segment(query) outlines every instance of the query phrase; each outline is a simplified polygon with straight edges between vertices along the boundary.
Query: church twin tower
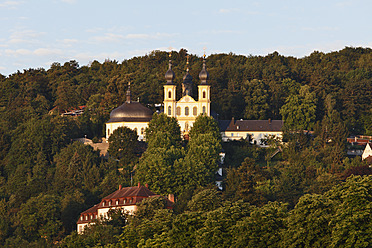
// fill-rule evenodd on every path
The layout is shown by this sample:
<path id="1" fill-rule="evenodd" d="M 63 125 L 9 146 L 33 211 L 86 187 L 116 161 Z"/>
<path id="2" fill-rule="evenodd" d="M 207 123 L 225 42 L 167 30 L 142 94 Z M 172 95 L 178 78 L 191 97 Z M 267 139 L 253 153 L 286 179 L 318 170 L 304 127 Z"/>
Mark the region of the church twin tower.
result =
<path id="1" fill-rule="evenodd" d="M 199 74 L 200 83 L 198 86 L 198 101 L 194 100 L 192 96 L 192 85 L 193 87 L 192 77 L 189 73 L 188 62 L 187 60 L 187 68 L 186 73 L 183 78 L 182 89 L 182 97 L 178 102 L 176 99 L 176 86 L 173 81 L 175 75 L 171 67 L 172 67 L 171 60 L 169 60 L 169 68 L 165 75 L 166 83 L 164 86 L 164 113 L 169 116 L 177 119 L 180 126 L 183 134 L 188 134 L 189 131 L 195 120 L 198 115 L 203 114 L 210 117 L 210 86 L 207 82 L 209 75 L 206 69 L 205 58 L 204 54 L 203 64 L 203 68 Z"/>
<path id="2" fill-rule="evenodd" d="M 164 87 L 164 113 L 169 116 L 174 117 L 178 120 L 183 135 L 187 135 L 197 116 L 203 114 L 210 116 L 210 87 L 207 82 L 209 76 L 205 64 L 205 56 L 203 62 L 203 67 L 199 75 L 201 81 L 198 87 L 198 93 L 199 97 L 198 101 L 195 101 L 192 96 L 192 92 L 193 84 L 191 74 L 190 76 L 187 61 L 187 70 L 185 76 L 183 77 L 182 92 L 182 98 L 178 101 L 176 101 L 176 86 L 173 81 L 175 75 L 172 69 L 171 61 L 169 61 L 169 68 L 165 75 L 167 81 Z M 145 130 L 152 117 L 153 112 L 148 108 L 137 101 L 131 101 L 130 86 L 128 86 L 127 99 L 123 104 L 113 110 L 110 114 L 110 118 L 106 125 L 106 139 L 108 140 L 110 136 L 117 128 L 125 126 L 137 132 L 138 138 L 140 140 L 145 140 Z"/>

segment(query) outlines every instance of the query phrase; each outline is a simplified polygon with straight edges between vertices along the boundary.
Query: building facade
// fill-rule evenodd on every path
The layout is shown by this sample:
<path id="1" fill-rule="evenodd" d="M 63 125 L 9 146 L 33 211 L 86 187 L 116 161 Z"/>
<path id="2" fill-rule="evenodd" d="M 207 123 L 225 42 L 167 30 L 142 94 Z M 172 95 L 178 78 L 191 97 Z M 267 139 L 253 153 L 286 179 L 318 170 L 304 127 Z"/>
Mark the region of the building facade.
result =
<path id="1" fill-rule="evenodd" d="M 192 91 L 193 85 L 192 77 L 189 72 L 188 63 L 186 73 L 183 78 L 182 89 L 182 98 L 178 100 L 176 98 L 176 86 L 173 81 L 175 76 L 174 72 L 172 70 L 172 65 L 170 60 L 169 63 L 169 68 L 165 75 L 167 81 L 164 87 L 164 111 L 167 116 L 174 117 L 178 120 L 179 126 L 180 124 L 182 134 L 186 135 L 190 130 L 197 117 L 202 114 L 209 116 L 211 112 L 210 105 L 210 86 L 207 82 L 209 75 L 206 69 L 205 59 L 204 57 L 203 63 L 203 67 L 199 75 L 200 83 L 198 86 L 198 98 L 196 101 L 192 95 Z"/>
<path id="2" fill-rule="evenodd" d="M 131 101 L 130 82 L 128 88 L 126 95 L 126 101 L 121 105 L 113 110 L 110 114 L 110 118 L 106 125 L 106 138 L 107 142 L 110 136 L 117 128 L 122 127 L 128 127 L 137 132 L 138 138 L 140 140 L 144 140 L 145 136 L 144 137 L 145 130 L 148 125 L 149 121 L 152 119 L 153 111 L 143 105 L 137 101 Z"/>
<path id="3" fill-rule="evenodd" d="M 158 195 L 151 191 L 145 186 L 138 184 L 138 186 L 132 187 L 128 187 L 122 188 L 120 185 L 118 190 L 107 196 L 102 199 L 100 203 L 96 205 L 81 213 L 78 221 L 77 222 L 77 230 L 80 235 L 88 225 L 93 224 L 96 220 L 109 218 L 108 213 L 111 209 L 121 209 L 129 214 L 133 214 L 137 210 L 137 206 L 136 204 L 140 202 L 144 199 L 151 197 L 164 197 L 162 196 Z M 167 203 L 166 207 L 172 210 L 174 201 L 174 195 L 169 195 L 166 199 Z"/>
<path id="4" fill-rule="evenodd" d="M 225 142 L 231 140 L 250 139 L 251 142 L 260 146 L 266 146 L 264 140 L 269 137 L 273 137 L 277 138 L 281 140 L 282 136 L 283 120 L 235 120 L 234 118 L 231 120 L 223 120 L 219 121 L 220 131 L 221 129 L 222 140 Z"/>
<path id="5" fill-rule="evenodd" d="M 204 56 L 202 69 L 199 74 L 200 83 L 197 87 L 198 91 L 197 99 L 193 95 L 193 79 L 189 72 L 188 61 L 186 72 L 183 77 L 182 88 L 182 97 L 177 100 L 176 85 L 174 82 L 175 74 L 172 69 L 172 64 L 169 59 L 169 67 L 165 75 L 166 82 L 163 87 L 164 91 L 163 105 L 164 109 L 164 113 L 168 116 L 176 118 L 181 128 L 181 132 L 183 136 L 188 135 L 197 117 L 201 114 L 211 117 L 211 87 L 208 82 L 209 74 L 206 68 L 206 61 Z M 235 120 L 218 120 L 223 141 L 245 139 L 249 138 L 254 143 L 258 145 L 265 146 L 262 142 L 268 136 L 282 137 L 283 120 Z M 131 101 L 130 84 L 127 93 L 127 98 L 126 102 L 111 112 L 110 119 L 106 124 L 106 141 L 109 137 L 118 127 L 124 126 L 128 127 L 136 131 L 140 140 L 144 140 L 145 136 L 144 132 L 149 122 L 152 118 L 153 113 L 150 109 L 135 101 Z"/>

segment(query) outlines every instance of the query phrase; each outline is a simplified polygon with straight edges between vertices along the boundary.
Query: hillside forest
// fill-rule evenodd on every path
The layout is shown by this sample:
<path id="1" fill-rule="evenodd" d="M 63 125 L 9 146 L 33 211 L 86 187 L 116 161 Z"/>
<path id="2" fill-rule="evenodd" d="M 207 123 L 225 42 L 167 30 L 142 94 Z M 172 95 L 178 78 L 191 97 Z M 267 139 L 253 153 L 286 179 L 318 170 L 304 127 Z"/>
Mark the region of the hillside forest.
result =
<path id="1" fill-rule="evenodd" d="M 109 158 L 100 157 L 98 150 L 74 140 L 86 137 L 98 143 L 105 135 L 105 125 L 111 111 L 125 101 L 125 93 L 130 81 L 132 97 L 156 112 L 163 100 L 164 75 L 168 67 L 168 52 L 154 51 L 145 56 L 135 57 L 121 62 L 109 60 L 102 62 L 94 61 L 82 67 L 76 61 L 52 64 L 48 70 L 42 68 L 20 71 L 8 76 L 0 75 L 0 246 L 5 247 L 276 247 L 370 247 L 372 243 L 372 170 L 369 163 L 358 157 L 346 157 L 346 150 L 351 148 L 345 138 L 354 135 L 372 135 L 372 49 L 347 47 L 342 50 L 328 53 L 314 52 L 303 58 L 286 57 L 275 52 L 266 56 L 215 54 L 208 56 L 206 62 L 211 88 L 211 106 L 218 119 L 284 119 L 284 143 L 270 137 L 265 141 L 269 148 L 262 148 L 246 140 L 222 142 L 217 123 L 212 117 L 200 116 L 190 131 L 190 141 L 182 140 L 177 121 L 162 114 L 155 114 L 146 131 L 146 143 L 137 141 L 135 134 L 130 129 L 120 128 L 110 137 Z M 149 189 L 161 195 L 175 194 L 177 200 L 172 210 L 166 209 L 163 197 L 143 200 L 135 216 L 112 210 L 110 219 L 98 221 L 80 236 L 76 231 L 76 222 L 81 212 L 98 203 L 101 198 L 117 190 L 118 186 L 128 186 L 148 183 Z M 171 53 L 172 68 L 176 75 L 177 93 L 180 99 L 182 78 L 186 71 L 186 49 Z M 198 75 L 202 67 L 202 58 L 190 54 L 190 73 L 197 93 Z M 223 166 L 223 190 L 218 190 L 214 184 L 215 174 L 222 149 L 226 155 Z M 61 116 L 61 113 L 80 107 L 87 106 L 81 116 Z"/>

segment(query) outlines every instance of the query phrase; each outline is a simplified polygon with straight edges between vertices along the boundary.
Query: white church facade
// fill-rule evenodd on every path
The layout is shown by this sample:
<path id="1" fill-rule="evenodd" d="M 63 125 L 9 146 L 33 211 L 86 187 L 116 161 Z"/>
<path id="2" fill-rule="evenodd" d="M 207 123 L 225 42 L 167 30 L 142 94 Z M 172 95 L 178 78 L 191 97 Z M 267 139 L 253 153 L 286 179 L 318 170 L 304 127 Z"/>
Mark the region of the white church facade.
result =
<path id="1" fill-rule="evenodd" d="M 175 117 L 178 121 L 183 135 L 187 135 L 191 128 L 197 116 L 201 114 L 209 116 L 211 112 L 210 105 L 210 86 L 207 82 L 209 76 L 206 67 L 204 58 L 203 67 L 199 75 L 201 82 L 198 86 L 198 98 L 196 101 L 192 96 L 192 90 L 193 84 L 191 75 L 189 73 L 189 69 L 187 68 L 185 76 L 183 77 L 182 90 L 182 98 L 177 101 L 176 92 L 176 86 L 174 82 L 175 75 L 171 67 L 172 67 L 171 61 L 169 61 L 169 68 L 165 75 L 166 83 L 164 86 L 164 99 L 163 103 L 164 107 L 164 113 L 171 117 Z M 111 112 L 109 121 L 106 124 L 106 141 L 113 132 L 119 127 L 125 126 L 136 131 L 140 140 L 144 140 L 145 138 L 144 132 L 149 122 L 152 118 L 153 112 L 148 108 L 137 101 L 131 101 L 130 83 L 126 95 L 126 102 L 116 108 Z"/>
<path id="2" fill-rule="evenodd" d="M 208 83 L 209 75 L 206 68 L 206 61 L 204 56 L 202 69 L 199 74 L 200 82 L 197 87 L 198 91 L 197 98 L 193 97 L 193 79 L 189 72 L 189 66 L 187 60 L 187 67 L 185 75 L 183 76 L 182 89 L 182 94 L 181 99 L 177 100 L 176 85 L 174 82 L 175 74 L 172 69 L 172 64 L 169 59 L 169 67 L 165 75 L 166 82 L 164 85 L 164 96 L 163 100 L 164 112 L 167 116 L 173 117 L 177 119 L 180 126 L 182 135 L 187 136 L 197 117 L 202 114 L 207 116 L 211 116 L 211 87 Z M 283 120 L 240 120 L 236 121 L 234 120 L 219 120 L 219 124 L 223 141 L 245 139 L 249 137 L 253 143 L 264 146 L 261 141 L 266 137 L 273 136 L 281 138 L 282 134 Z M 149 122 L 152 118 L 153 112 L 148 108 L 137 101 L 131 101 L 130 83 L 126 95 L 126 101 L 120 106 L 116 108 L 111 112 L 109 121 L 106 124 L 106 141 L 113 132 L 119 127 L 125 126 L 136 131 L 140 140 L 145 140 L 145 130 Z"/>

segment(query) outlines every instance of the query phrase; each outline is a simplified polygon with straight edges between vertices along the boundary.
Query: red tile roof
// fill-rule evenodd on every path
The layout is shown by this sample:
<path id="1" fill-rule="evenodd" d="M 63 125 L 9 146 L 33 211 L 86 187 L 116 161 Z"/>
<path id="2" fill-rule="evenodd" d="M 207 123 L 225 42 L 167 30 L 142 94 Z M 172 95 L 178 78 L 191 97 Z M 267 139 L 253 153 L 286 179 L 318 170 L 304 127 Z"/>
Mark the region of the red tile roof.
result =
<path id="1" fill-rule="evenodd" d="M 97 213 L 97 210 L 99 206 L 99 204 L 97 204 L 92 207 L 88 209 L 81 213 L 82 214 L 86 214 Z"/>
<path id="2" fill-rule="evenodd" d="M 120 198 L 137 197 L 148 197 L 156 195 L 154 192 L 150 191 L 147 187 L 141 185 L 139 186 L 131 187 L 127 187 L 119 189 L 111 194 L 103 198 L 102 200 L 116 199 Z"/>
<path id="3" fill-rule="evenodd" d="M 158 195 L 151 191 L 146 187 L 139 184 L 138 186 L 121 188 L 119 185 L 119 189 L 107 196 L 102 199 L 100 203 L 95 205 L 87 210 L 81 213 L 77 224 L 83 223 L 87 223 L 91 221 L 90 215 L 94 215 L 93 219 L 95 219 L 98 211 L 98 209 L 116 207 L 133 206 L 140 202 L 144 199 L 150 197 L 163 197 Z M 164 198 L 167 200 L 166 204 L 166 208 L 172 209 L 174 203 L 169 200 L 170 199 Z M 88 221 L 84 216 L 89 215 Z M 80 219 L 83 215 L 83 220 Z"/>

